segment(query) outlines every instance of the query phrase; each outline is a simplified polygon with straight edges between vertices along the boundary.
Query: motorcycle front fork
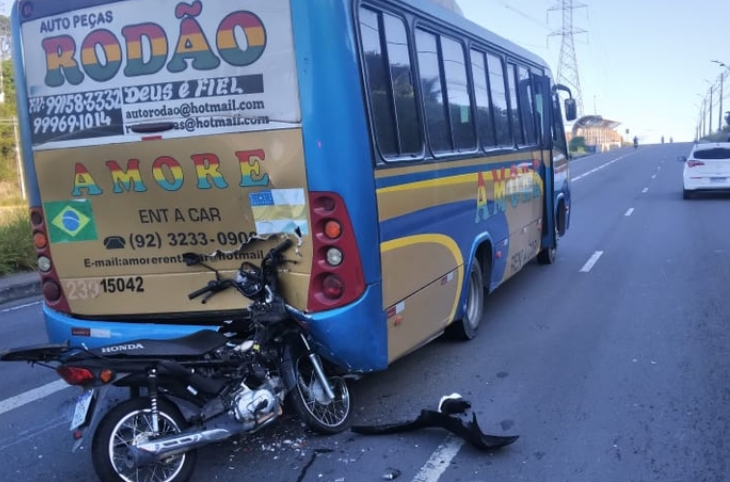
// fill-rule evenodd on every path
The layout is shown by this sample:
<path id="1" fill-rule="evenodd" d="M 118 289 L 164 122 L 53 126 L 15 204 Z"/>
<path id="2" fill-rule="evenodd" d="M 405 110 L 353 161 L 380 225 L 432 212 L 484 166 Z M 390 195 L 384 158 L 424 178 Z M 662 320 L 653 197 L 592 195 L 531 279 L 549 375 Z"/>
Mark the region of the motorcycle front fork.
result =
<path id="1" fill-rule="evenodd" d="M 320 358 L 312 349 L 306 338 L 303 334 L 300 334 L 300 338 L 306 350 L 309 359 L 314 369 L 316 377 L 329 401 L 334 400 L 335 395 L 331 388 Z"/>

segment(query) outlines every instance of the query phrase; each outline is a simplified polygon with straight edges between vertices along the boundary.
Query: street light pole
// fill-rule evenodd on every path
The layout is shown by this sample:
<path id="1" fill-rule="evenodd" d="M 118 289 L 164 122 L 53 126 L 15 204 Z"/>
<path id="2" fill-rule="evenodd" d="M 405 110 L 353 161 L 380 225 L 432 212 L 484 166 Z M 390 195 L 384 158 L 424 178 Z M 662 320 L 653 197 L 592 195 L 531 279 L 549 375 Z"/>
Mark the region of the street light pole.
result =
<path id="1" fill-rule="evenodd" d="M 702 79 L 710 85 L 709 92 L 709 107 L 708 120 L 709 126 L 708 130 L 711 135 L 713 131 L 712 127 L 713 107 L 712 102 L 713 104 L 713 91 L 714 83 L 706 79 Z"/>
<path id="2" fill-rule="evenodd" d="M 725 72 L 720 73 L 720 92 L 719 96 L 718 125 L 718 132 L 722 130 L 722 126 L 723 100 L 723 86 L 724 82 Z"/>
<path id="3" fill-rule="evenodd" d="M 730 71 L 730 67 L 724 63 L 718 60 L 712 60 L 711 62 L 718 64 L 721 67 L 725 69 L 720 75 L 720 89 L 719 112 L 718 131 L 722 131 L 723 125 L 722 119 L 723 109 L 724 85 L 724 81 Z M 728 125 L 730 125 L 730 121 L 728 121 Z"/>

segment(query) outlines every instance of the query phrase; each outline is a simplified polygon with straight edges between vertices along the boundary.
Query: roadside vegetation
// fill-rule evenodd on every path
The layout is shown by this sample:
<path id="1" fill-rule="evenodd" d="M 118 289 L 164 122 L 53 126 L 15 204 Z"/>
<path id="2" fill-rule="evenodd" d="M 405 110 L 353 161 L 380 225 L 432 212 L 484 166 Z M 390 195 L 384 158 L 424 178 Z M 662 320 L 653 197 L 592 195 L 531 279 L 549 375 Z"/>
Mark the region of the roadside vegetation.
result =
<path id="1" fill-rule="evenodd" d="M 730 141 L 730 124 L 724 126 L 721 131 L 716 132 L 712 134 L 702 137 L 701 140 L 712 142 L 726 142 Z M 728 120 L 730 123 L 730 115 L 728 115 Z"/>
<path id="2" fill-rule="evenodd" d="M 19 189 L 15 136 L 13 121 L 17 115 L 15 93 L 13 63 L 9 55 L 10 45 L 10 36 L 0 33 L 0 58 L 4 59 L 1 63 L 3 101 L 0 105 L 0 276 L 18 272 L 34 270 L 36 265 L 28 209 Z M 6 16 L 0 15 L 0 32 L 9 32 L 7 27 L 8 20 Z"/>
<path id="3" fill-rule="evenodd" d="M 16 209 L 5 208 L 0 210 L 0 276 L 23 271 L 29 271 L 35 269 L 35 255 L 32 240 L 32 234 L 28 212 L 26 208 Z"/>

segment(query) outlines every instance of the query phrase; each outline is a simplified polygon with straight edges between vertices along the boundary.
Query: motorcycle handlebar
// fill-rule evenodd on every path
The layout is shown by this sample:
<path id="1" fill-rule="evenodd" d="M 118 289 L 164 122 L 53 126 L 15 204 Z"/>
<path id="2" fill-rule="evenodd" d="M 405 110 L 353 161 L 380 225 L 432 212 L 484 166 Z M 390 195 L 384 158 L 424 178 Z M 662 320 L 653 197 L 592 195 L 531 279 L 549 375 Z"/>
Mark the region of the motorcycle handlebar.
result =
<path id="1" fill-rule="evenodd" d="M 197 290 L 189 294 L 188 295 L 189 300 L 192 300 L 212 290 L 212 286 L 209 284 L 204 287 Z"/>
<path id="2" fill-rule="evenodd" d="M 187 295 L 190 301 L 209 292 L 211 296 L 216 293 L 231 286 L 239 286 L 234 280 L 219 280 L 215 281 L 211 281 L 205 286 Z M 275 263 L 278 256 L 293 245 L 293 241 L 287 237 L 285 240 L 270 250 L 267 256 L 264 260 L 264 264 Z"/>
<path id="3" fill-rule="evenodd" d="M 269 254 L 274 258 L 291 247 L 293 244 L 293 240 L 287 238 L 275 247 L 270 250 Z"/>

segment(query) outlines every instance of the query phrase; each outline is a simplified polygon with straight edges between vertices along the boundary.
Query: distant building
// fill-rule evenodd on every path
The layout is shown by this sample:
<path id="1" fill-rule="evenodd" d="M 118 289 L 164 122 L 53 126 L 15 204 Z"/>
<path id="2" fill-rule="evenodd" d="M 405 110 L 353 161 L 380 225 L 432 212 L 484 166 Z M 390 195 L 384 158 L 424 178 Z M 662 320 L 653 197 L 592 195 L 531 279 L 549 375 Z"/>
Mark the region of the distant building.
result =
<path id="1" fill-rule="evenodd" d="M 599 115 L 586 115 L 576 120 L 573 124 L 571 131 L 568 135 L 569 140 L 575 137 L 583 137 L 588 148 L 597 152 L 602 152 L 621 147 L 623 141 L 622 136 L 615 130 L 621 123 L 617 121 L 608 120 Z"/>

